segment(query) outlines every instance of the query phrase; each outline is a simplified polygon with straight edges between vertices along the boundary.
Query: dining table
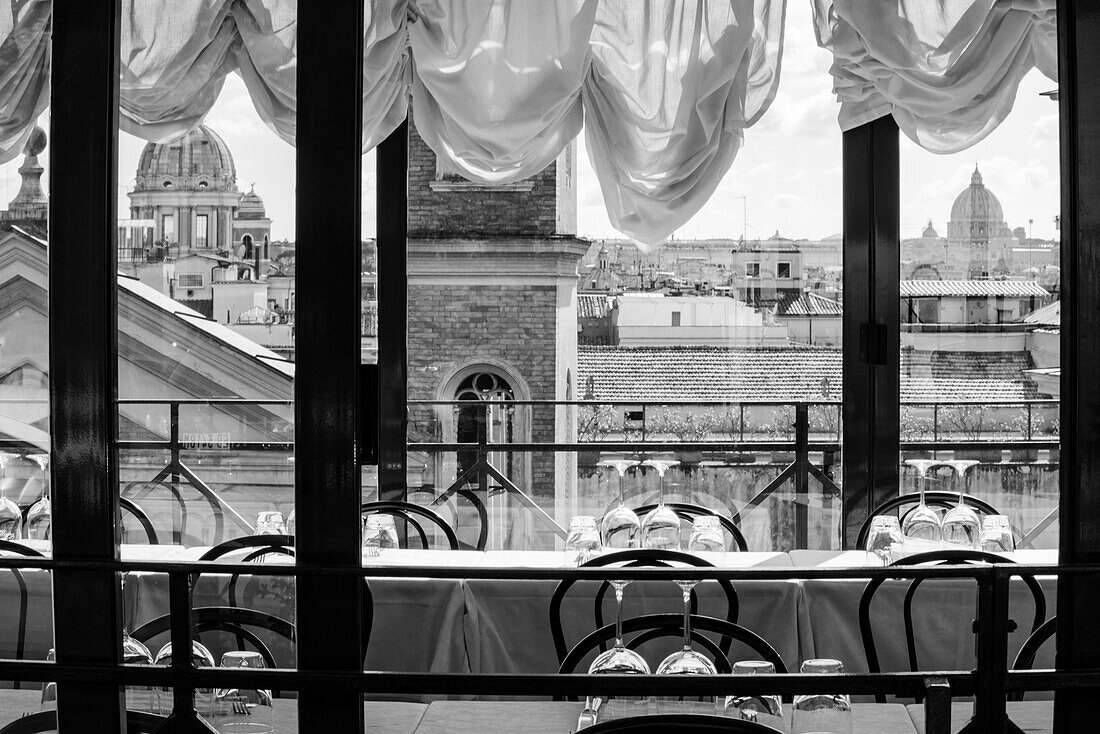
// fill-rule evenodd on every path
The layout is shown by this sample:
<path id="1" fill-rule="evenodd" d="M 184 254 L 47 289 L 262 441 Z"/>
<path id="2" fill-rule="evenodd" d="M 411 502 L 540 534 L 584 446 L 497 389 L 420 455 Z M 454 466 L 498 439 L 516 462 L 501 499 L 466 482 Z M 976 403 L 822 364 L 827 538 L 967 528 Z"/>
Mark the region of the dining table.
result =
<path id="1" fill-rule="evenodd" d="M 557 551 L 466 551 L 387 549 L 379 556 L 363 558 L 374 612 L 364 667 L 369 670 L 450 673 L 553 673 L 559 667 L 550 630 L 549 604 L 558 581 L 487 578 L 371 577 L 369 566 L 508 568 L 566 568 L 565 554 Z M 759 634 L 774 647 L 789 670 L 797 670 L 802 660 L 815 657 L 837 658 L 853 673 L 868 670 L 857 618 L 859 601 L 867 582 L 863 579 L 746 579 L 733 582 L 740 609 L 737 622 Z M 975 582 L 961 579 L 926 581 L 914 599 L 919 665 L 925 669 L 970 670 L 974 665 Z M 295 585 L 291 577 L 265 575 L 259 565 L 255 574 L 241 575 L 230 595 L 231 576 L 205 571 L 194 588 L 194 607 L 234 605 L 256 609 L 294 621 Z M 878 562 L 861 551 L 730 552 L 707 558 L 720 567 L 738 569 L 777 568 L 831 568 L 866 566 Z M 883 670 L 908 670 L 900 604 L 907 581 L 888 581 L 874 598 L 872 624 Z M 52 605 L 49 572 L 29 569 L 21 573 L 29 597 L 23 658 L 43 660 L 52 644 Z M 151 569 L 124 574 L 124 620 L 129 630 L 168 612 L 168 576 Z M 623 604 L 625 616 L 681 610 L 681 590 L 673 582 L 637 581 L 626 587 Z M 577 582 L 562 603 L 562 627 L 570 644 L 595 627 L 592 600 L 598 582 Z M 14 658 L 19 587 L 12 573 L 0 573 L 0 649 Z M 1016 578 L 1010 586 L 1010 615 L 1018 624 L 1009 644 L 1010 660 L 1030 631 L 1034 603 L 1024 585 Z M 123 545 L 122 560 L 195 561 L 208 549 L 168 545 Z M 700 613 L 725 617 L 725 599 L 717 583 L 705 580 L 696 586 Z M 1007 555 L 1021 564 L 1054 564 L 1057 552 L 1024 550 Z M 294 649 L 283 641 L 272 641 L 273 652 L 280 665 L 294 666 Z M 1055 612 L 1056 578 L 1039 577 L 1049 616 Z M 605 624 L 615 619 L 614 595 L 608 593 L 604 605 Z M 1036 661 L 1038 668 L 1051 665 L 1051 651 L 1043 648 Z M 269 563 L 292 563 L 289 557 L 271 555 Z M 23 541 L 39 549 L 48 556 L 48 543 Z M 168 638 L 150 640 L 153 655 Z M 733 659 L 758 656 L 734 649 Z M 415 696 L 421 702 L 440 700 L 445 696 Z"/>

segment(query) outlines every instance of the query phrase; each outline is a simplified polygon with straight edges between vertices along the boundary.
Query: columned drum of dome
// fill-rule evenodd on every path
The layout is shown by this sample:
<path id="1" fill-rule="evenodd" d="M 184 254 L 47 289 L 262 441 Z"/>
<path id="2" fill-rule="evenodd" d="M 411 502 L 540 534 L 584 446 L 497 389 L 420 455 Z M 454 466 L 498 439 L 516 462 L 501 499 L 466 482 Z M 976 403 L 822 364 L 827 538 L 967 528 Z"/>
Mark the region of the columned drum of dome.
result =
<path id="1" fill-rule="evenodd" d="M 201 125 L 182 136 L 164 143 L 148 143 L 140 157 L 133 190 L 129 194 L 132 219 L 152 222 L 152 245 L 163 247 L 172 255 L 193 250 L 211 250 L 225 254 L 237 254 L 247 234 L 252 241 L 265 243 L 269 240 L 270 226 L 262 201 L 253 189 L 242 196 L 237 184 L 236 166 L 229 147 L 215 131 L 206 125 Z M 254 260 L 258 252 L 248 258 Z"/>

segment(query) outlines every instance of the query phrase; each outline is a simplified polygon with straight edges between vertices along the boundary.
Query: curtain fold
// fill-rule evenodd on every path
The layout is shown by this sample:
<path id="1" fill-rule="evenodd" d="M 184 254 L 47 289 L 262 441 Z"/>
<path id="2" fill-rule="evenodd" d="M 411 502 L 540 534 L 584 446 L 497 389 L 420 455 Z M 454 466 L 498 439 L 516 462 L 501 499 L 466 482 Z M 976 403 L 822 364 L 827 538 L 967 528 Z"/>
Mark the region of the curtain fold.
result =
<path id="1" fill-rule="evenodd" d="M 147 0 L 125 0 L 122 14 L 120 88 L 120 129 L 153 142 L 165 142 L 200 124 L 217 99 L 227 74 L 236 70 L 244 80 L 258 115 L 281 138 L 292 143 L 294 134 L 294 97 L 296 65 L 296 0 L 174 0 L 169 4 Z"/>
<path id="2" fill-rule="evenodd" d="M 591 40 L 592 67 L 584 87 L 587 147 L 602 188 L 611 223 L 644 246 L 660 243 L 705 205 L 729 168 L 742 143 L 745 128 L 757 121 L 770 104 L 778 87 L 784 2 L 679 2 L 675 0 L 641 3 L 630 0 L 602 0 Z"/>
<path id="3" fill-rule="evenodd" d="M 907 137 L 929 151 L 944 154 L 964 150 L 984 138 L 1006 118 L 1012 108 L 1021 79 L 1034 67 L 1053 80 L 1057 79 L 1056 0 L 884 0 L 873 2 L 858 0 L 813 0 L 815 24 L 819 45 L 833 53 L 834 90 L 841 105 L 838 122 L 845 131 L 891 113 Z"/>
<path id="4" fill-rule="evenodd" d="M 21 153 L 38 118 L 48 105 L 50 89 L 49 70 L 51 38 L 52 3 L 47 0 L 0 0 L 0 164 L 14 159 Z"/>

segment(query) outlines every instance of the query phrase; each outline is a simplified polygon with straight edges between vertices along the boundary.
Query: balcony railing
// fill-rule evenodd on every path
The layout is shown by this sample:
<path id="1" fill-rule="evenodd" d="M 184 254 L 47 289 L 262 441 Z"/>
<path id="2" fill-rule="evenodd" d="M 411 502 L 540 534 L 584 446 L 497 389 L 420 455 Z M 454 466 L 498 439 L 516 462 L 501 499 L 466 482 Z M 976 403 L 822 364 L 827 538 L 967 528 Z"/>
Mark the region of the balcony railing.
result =
<path id="1" fill-rule="evenodd" d="M 775 472 L 727 511 L 734 519 L 742 522 L 784 487 L 793 490 L 793 546 L 808 547 L 810 496 L 824 503 L 840 499 L 838 472 L 842 431 L 840 402 L 827 400 L 794 402 L 644 401 L 410 401 L 410 452 L 437 462 L 451 473 L 437 474 L 446 489 L 433 495 L 432 503 L 438 507 L 457 495 L 481 508 L 490 497 L 506 495 L 531 516 L 542 531 L 564 538 L 563 523 L 535 499 L 532 480 L 508 471 L 509 456 L 575 454 L 583 468 L 590 468 L 605 454 L 651 455 L 673 453 L 689 466 L 725 471 L 754 469 Z M 163 487 L 172 495 L 172 541 L 179 543 L 190 537 L 183 489 L 191 488 L 209 508 L 213 523 L 211 543 L 233 534 L 252 533 L 252 524 L 202 474 L 211 468 L 188 466 L 188 458 L 218 456 L 229 469 L 239 455 L 280 453 L 279 473 L 285 473 L 293 458 L 292 400 L 198 399 L 120 399 L 120 411 L 134 422 L 143 412 L 151 437 L 125 437 L 117 444 L 131 459 L 135 452 L 166 452 L 167 460 L 149 479 L 124 479 L 121 495 L 138 502 Z M 901 457 L 973 455 L 988 466 L 1056 468 L 1058 441 L 1058 400 L 1040 399 L 1020 401 L 905 402 L 901 406 Z M 1057 519 L 1056 502 L 1040 509 L 1045 514 L 1024 533 L 1021 546 L 1027 547 Z M 29 450 L 46 447 L 6 438 L 0 448 Z M 0 401 L 0 410 L 13 410 L 42 400 Z M 277 476 L 267 482 L 276 488 L 293 484 Z M 459 437 L 459 411 L 466 411 L 467 422 Z M 145 469 L 132 464 L 123 466 L 131 476 Z M 263 472 L 276 466 L 269 460 L 254 469 Z M 212 430 L 189 430 L 198 423 Z M 180 417 L 190 411 L 190 426 Z M 651 502 L 654 497 L 643 495 L 640 502 Z"/>

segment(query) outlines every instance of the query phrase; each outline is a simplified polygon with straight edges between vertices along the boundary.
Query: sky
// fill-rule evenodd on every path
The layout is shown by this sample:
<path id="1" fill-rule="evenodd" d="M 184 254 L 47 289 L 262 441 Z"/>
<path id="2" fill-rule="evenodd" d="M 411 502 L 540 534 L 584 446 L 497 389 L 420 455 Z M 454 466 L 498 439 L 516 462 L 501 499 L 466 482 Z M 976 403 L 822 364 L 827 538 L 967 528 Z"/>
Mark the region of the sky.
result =
<path id="1" fill-rule="evenodd" d="M 767 237 L 777 231 L 786 237 L 818 239 L 841 232 L 841 135 L 836 120 L 838 106 L 831 91 L 830 54 L 815 44 L 808 4 L 789 4 L 780 85 L 771 109 L 746 134 L 743 146 L 715 194 L 696 216 L 673 235 L 678 238 L 731 237 Z M 968 185 L 976 162 L 980 167 L 986 184 L 1001 200 L 1009 227 L 1030 226 L 1035 237 L 1055 238 L 1054 217 L 1059 211 L 1058 105 L 1040 94 L 1057 86 L 1034 70 L 1021 84 L 1013 112 L 989 137 L 962 153 L 940 156 L 922 150 L 901 136 L 901 236 L 918 236 L 929 219 L 942 235 L 954 197 Z M 258 117 L 239 77 L 231 73 L 206 122 L 225 139 L 235 158 L 240 189 L 245 192 L 253 182 L 266 204 L 275 239 L 294 239 L 294 148 L 276 137 Z M 578 140 L 578 235 L 596 238 L 621 237 L 608 221 L 598 183 L 586 156 L 583 133 Z M 119 151 L 119 216 L 128 217 L 126 194 L 133 186 L 137 161 L 146 141 L 120 132 Z M 366 154 L 364 160 L 363 235 L 374 236 L 374 155 Z M 14 197 L 19 187 L 18 160 L 0 166 L 0 207 Z"/>

